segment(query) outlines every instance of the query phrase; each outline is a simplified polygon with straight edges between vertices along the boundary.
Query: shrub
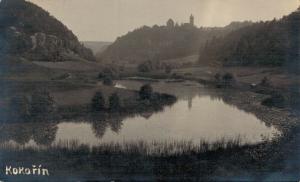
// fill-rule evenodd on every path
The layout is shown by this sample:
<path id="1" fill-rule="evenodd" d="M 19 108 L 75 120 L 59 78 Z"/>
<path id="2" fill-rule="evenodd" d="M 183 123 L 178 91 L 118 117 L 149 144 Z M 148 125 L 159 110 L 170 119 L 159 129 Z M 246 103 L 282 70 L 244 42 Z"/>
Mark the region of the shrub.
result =
<path id="1" fill-rule="evenodd" d="M 234 76 L 230 73 L 225 73 L 222 78 L 222 79 L 224 83 L 224 85 L 225 87 L 232 86 L 232 82 L 234 81 Z"/>
<path id="2" fill-rule="evenodd" d="M 165 68 L 165 72 L 166 74 L 170 74 L 172 71 L 172 67 L 169 65 L 168 64 Z"/>
<path id="3" fill-rule="evenodd" d="M 92 99 L 92 110 L 95 111 L 100 111 L 104 109 L 105 104 L 105 100 L 102 93 L 101 92 L 97 92 L 93 98 Z"/>
<path id="4" fill-rule="evenodd" d="M 30 114 L 33 116 L 37 116 L 43 114 L 43 115 L 46 114 L 48 115 L 54 112 L 55 110 L 55 104 L 53 99 L 48 91 L 42 90 L 44 91 L 36 91 L 32 96 L 31 102 L 30 105 Z"/>
<path id="5" fill-rule="evenodd" d="M 112 86 L 113 85 L 113 81 L 111 77 L 109 76 L 105 76 L 103 80 L 103 85 Z"/>
<path id="6" fill-rule="evenodd" d="M 103 74 L 106 76 L 115 77 L 117 75 L 116 70 L 112 67 L 107 67 L 103 69 Z"/>
<path id="7" fill-rule="evenodd" d="M 173 73 L 171 76 L 171 78 L 176 79 L 183 79 L 184 77 L 183 76 L 176 73 Z"/>
<path id="8" fill-rule="evenodd" d="M 271 83 L 268 77 L 265 77 L 261 80 L 260 85 L 268 87 L 269 86 L 271 86 Z"/>
<path id="9" fill-rule="evenodd" d="M 270 98 L 268 98 L 262 101 L 262 105 L 264 105 L 270 107 L 284 108 L 285 106 L 285 99 L 283 95 L 279 93 L 277 93 L 273 94 Z"/>
<path id="10" fill-rule="evenodd" d="M 153 94 L 153 90 L 150 84 L 145 84 L 147 85 L 143 85 L 140 89 L 139 93 L 140 97 L 142 100 L 151 99 L 151 98 Z"/>
<path id="11" fill-rule="evenodd" d="M 230 73 L 225 73 L 222 78 L 223 78 L 224 81 L 230 81 L 234 79 L 233 75 Z"/>
<path id="12" fill-rule="evenodd" d="M 113 79 L 118 78 L 118 74 L 116 69 L 109 67 L 107 67 L 103 69 L 98 75 L 98 79 L 103 79 L 107 77 L 109 77 Z"/>
<path id="13" fill-rule="evenodd" d="M 144 72 L 142 73 L 146 72 L 150 72 L 151 70 L 150 65 L 147 64 L 147 63 L 143 63 L 139 65 L 138 66 L 138 71 L 140 72 Z"/>
<path id="14" fill-rule="evenodd" d="M 98 75 L 98 79 L 103 79 L 105 76 L 103 72 L 100 72 Z"/>
<path id="15" fill-rule="evenodd" d="M 119 110 L 121 106 L 120 103 L 120 99 L 118 95 L 116 94 L 118 93 L 116 93 L 112 94 L 109 98 L 109 107 L 111 111 L 117 111 Z"/>
<path id="16" fill-rule="evenodd" d="M 216 73 L 214 77 L 216 81 L 220 81 L 221 79 L 221 74 L 220 73 Z"/>
<path id="17" fill-rule="evenodd" d="M 14 119 L 13 118 L 25 120 L 25 121 L 30 118 L 31 115 L 30 110 L 30 103 L 29 99 L 25 96 L 14 96 L 10 101 L 9 110 L 11 114 L 10 115 L 10 119 Z"/>

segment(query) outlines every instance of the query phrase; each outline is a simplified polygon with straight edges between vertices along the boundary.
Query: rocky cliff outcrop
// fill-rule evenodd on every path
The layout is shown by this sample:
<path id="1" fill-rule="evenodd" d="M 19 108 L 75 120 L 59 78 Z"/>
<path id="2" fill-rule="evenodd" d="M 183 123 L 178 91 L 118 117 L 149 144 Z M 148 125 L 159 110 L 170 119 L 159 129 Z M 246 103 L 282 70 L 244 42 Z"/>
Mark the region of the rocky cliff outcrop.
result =
<path id="1" fill-rule="evenodd" d="M 29 2 L 22 0 L 2 0 L 0 3 L 0 55 L 8 55 L 21 56 L 30 60 L 39 61 L 61 61 L 83 59 L 91 61 L 95 60 L 92 51 L 83 46 L 78 40 L 76 36 L 64 25 L 41 8 Z"/>

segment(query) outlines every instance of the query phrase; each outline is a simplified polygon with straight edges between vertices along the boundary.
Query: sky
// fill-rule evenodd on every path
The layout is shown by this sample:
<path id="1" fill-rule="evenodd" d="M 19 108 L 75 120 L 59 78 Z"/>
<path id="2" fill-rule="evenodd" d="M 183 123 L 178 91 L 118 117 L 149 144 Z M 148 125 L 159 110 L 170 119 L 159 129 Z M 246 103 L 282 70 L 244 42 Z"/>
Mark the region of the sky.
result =
<path id="1" fill-rule="evenodd" d="M 242 21 L 249 20 L 253 21 L 270 20 L 281 17 L 295 11 L 300 4 L 300 0 L 28 0 L 38 5 L 48 11 L 52 15 L 64 23 L 67 27 L 73 31 L 81 41 L 114 41 L 116 38 L 144 25 L 151 26 L 156 25 L 164 25 L 170 17 L 176 22 L 181 23 L 188 22 L 191 14 L 195 15 L 195 22 L 196 26 L 201 27 L 224 26 L 233 21 Z"/>

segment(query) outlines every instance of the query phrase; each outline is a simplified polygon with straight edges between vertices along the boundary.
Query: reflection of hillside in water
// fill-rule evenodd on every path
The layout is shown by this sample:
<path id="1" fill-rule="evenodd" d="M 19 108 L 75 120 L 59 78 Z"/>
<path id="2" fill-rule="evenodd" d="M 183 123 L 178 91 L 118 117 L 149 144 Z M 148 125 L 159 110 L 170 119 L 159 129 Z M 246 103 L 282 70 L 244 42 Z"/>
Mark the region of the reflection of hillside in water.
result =
<path id="1" fill-rule="evenodd" d="M 164 108 L 156 111 L 146 112 L 139 114 L 134 113 L 128 114 L 90 114 L 87 116 L 79 118 L 74 118 L 70 121 L 50 122 L 15 123 L 9 124 L 5 123 L 0 126 L 0 141 L 3 142 L 14 141 L 20 145 L 28 144 L 32 139 L 37 145 L 47 146 L 51 145 L 55 141 L 59 124 L 63 122 L 82 123 L 82 122 L 91 124 L 92 130 L 96 138 L 99 139 L 103 138 L 109 128 L 113 133 L 118 134 L 122 130 L 123 122 L 128 119 L 140 116 L 148 120 L 154 113 L 164 112 Z M 264 121 L 264 116 L 258 112 L 239 103 L 238 104 L 234 98 L 239 97 L 238 92 L 228 91 L 221 91 L 213 89 L 210 90 L 202 87 L 201 85 L 196 84 L 177 86 L 184 83 L 170 83 L 166 84 L 158 83 L 154 83 L 153 87 L 155 91 L 177 95 L 178 99 L 187 101 L 187 108 L 191 109 L 193 106 L 193 99 L 197 97 L 205 97 L 209 96 L 210 101 L 221 101 L 231 106 L 252 114 L 253 114 L 262 121 Z M 268 127 L 272 125 L 266 123 Z M 79 137 L 83 133 L 78 133 Z"/>
<path id="2" fill-rule="evenodd" d="M 210 93 L 206 91 L 200 93 L 195 92 L 191 92 L 190 91 L 191 95 L 182 97 L 180 98 L 188 101 L 188 108 L 192 109 L 194 98 L 199 97 L 204 97 L 208 96 L 209 97 L 211 101 L 220 101 L 225 103 L 225 104 L 238 109 L 238 110 L 243 111 L 247 113 L 252 114 L 265 124 L 268 128 L 269 127 L 273 126 L 271 124 L 266 117 L 267 113 L 265 113 L 270 111 L 270 110 L 262 106 L 260 102 L 256 104 L 256 106 L 253 105 L 254 100 L 251 100 L 251 98 L 247 98 L 250 96 L 244 96 L 242 92 L 231 90 L 217 90 L 211 89 Z M 261 112 L 261 109 L 263 109 L 267 112 Z M 257 108 L 260 107 L 260 109 Z"/>
<path id="3" fill-rule="evenodd" d="M 58 124 L 64 122 L 75 122 L 82 123 L 83 120 L 86 123 L 90 123 L 92 127 L 92 131 L 98 139 L 101 139 L 109 127 L 112 132 L 118 134 L 121 129 L 122 129 L 123 121 L 128 118 L 136 117 L 137 116 L 141 116 L 147 119 L 155 113 L 164 111 L 161 109 L 160 111 L 156 110 L 156 111 L 141 113 L 143 114 L 92 114 L 87 116 L 83 118 L 72 119 L 71 121 L 49 122 L 25 122 L 3 123 L 0 126 L 0 142 L 2 143 L 6 142 L 13 141 L 20 145 L 28 144 L 32 139 L 38 146 L 49 146 L 55 141 L 58 128 Z M 82 133 L 78 133 L 79 137 Z"/>
<path id="4" fill-rule="evenodd" d="M 44 145 L 46 146 L 52 144 L 52 143 L 55 139 L 57 130 L 57 124 L 55 123 L 45 122 L 47 123 L 20 123 L 6 124 L 2 124 L 0 127 L 0 141 L 3 142 L 14 141 L 19 144 L 22 145 L 29 143 L 30 140 L 34 140 L 36 144 L 40 145 Z"/>
<path id="5" fill-rule="evenodd" d="M 238 109 L 247 113 L 254 114 L 257 118 L 265 123 L 267 127 L 270 127 L 271 125 L 266 118 L 266 113 L 260 112 L 257 108 L 260 104 L 256 106 L 250 104 L 254 102 L 251 98 L 247 98 L 247 96 L 244 96 L 243 93 L 235 90 L 212 89 L 206 88 L 202 85 L 196 82 L 191 81 L 179 82 L 173 82 L 167 83 L 163 81 L 158 82 L 150 82 L 151 85 L 156 92 L 166 93 L 174 95 L 180 100 L 184 100 L 188 101 L 187 106 L 190 110 L 193 106 L 193 100 L 197 97 L 209 97 L 213 101 L 221 101 L 228 105 Z M 127 80 L 122 80 L 117 83 L 124 88 L 137 90 L 146 82 Z M 268 109 L 264 109 L 267 111 L 270 111 Z"/>

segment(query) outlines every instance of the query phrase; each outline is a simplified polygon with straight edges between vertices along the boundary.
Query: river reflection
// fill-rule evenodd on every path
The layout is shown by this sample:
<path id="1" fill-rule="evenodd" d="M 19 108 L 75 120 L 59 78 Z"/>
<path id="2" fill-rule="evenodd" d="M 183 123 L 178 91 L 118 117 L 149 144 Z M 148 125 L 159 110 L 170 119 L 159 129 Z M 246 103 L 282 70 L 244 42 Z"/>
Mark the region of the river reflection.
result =
<path id="1" fill-rule="evenodd" d="M 97 115 L 54 123 L 37 123 L 3 124 L 0 128 L 2 142 L 11 142 L 28 146 L 32 145 L 47 146 L 64 141 L 76 141 L 80 144 L 87 144 L 92 146 L 96 146 L 102 143 L 117 142 L 125 142 L 144 141 L 148 142 L 157 141 L 163 142 L 168 141 L 191 141 L 197 144 L 203 139 L 209 142 L 213 142 L 222 138 L 231 139 L 241 137 L 242 142 L 255 143 L 262 141 L 263 138 L 271 138 L 278 132 L 273 126 L 267 126 L 253 114 L 238 109 L 237 107 L 229 105 L 223 101 L 224 98 L 204 88 L 200 85 L 188 82 L 178 83 L 168 83 L 158 82 L 152 84 L 155 91 L 173 94 L 178 97 L 178 101 L 170 107 L 165 107 L 162 111 L 154 112 L 149 112 L 138 115 L 125 116 L 123 115 Z M 136 90 L 144 83 L 136 81 L 119 81 L 117 85 L 121 88 L 126 88 Z"/>

